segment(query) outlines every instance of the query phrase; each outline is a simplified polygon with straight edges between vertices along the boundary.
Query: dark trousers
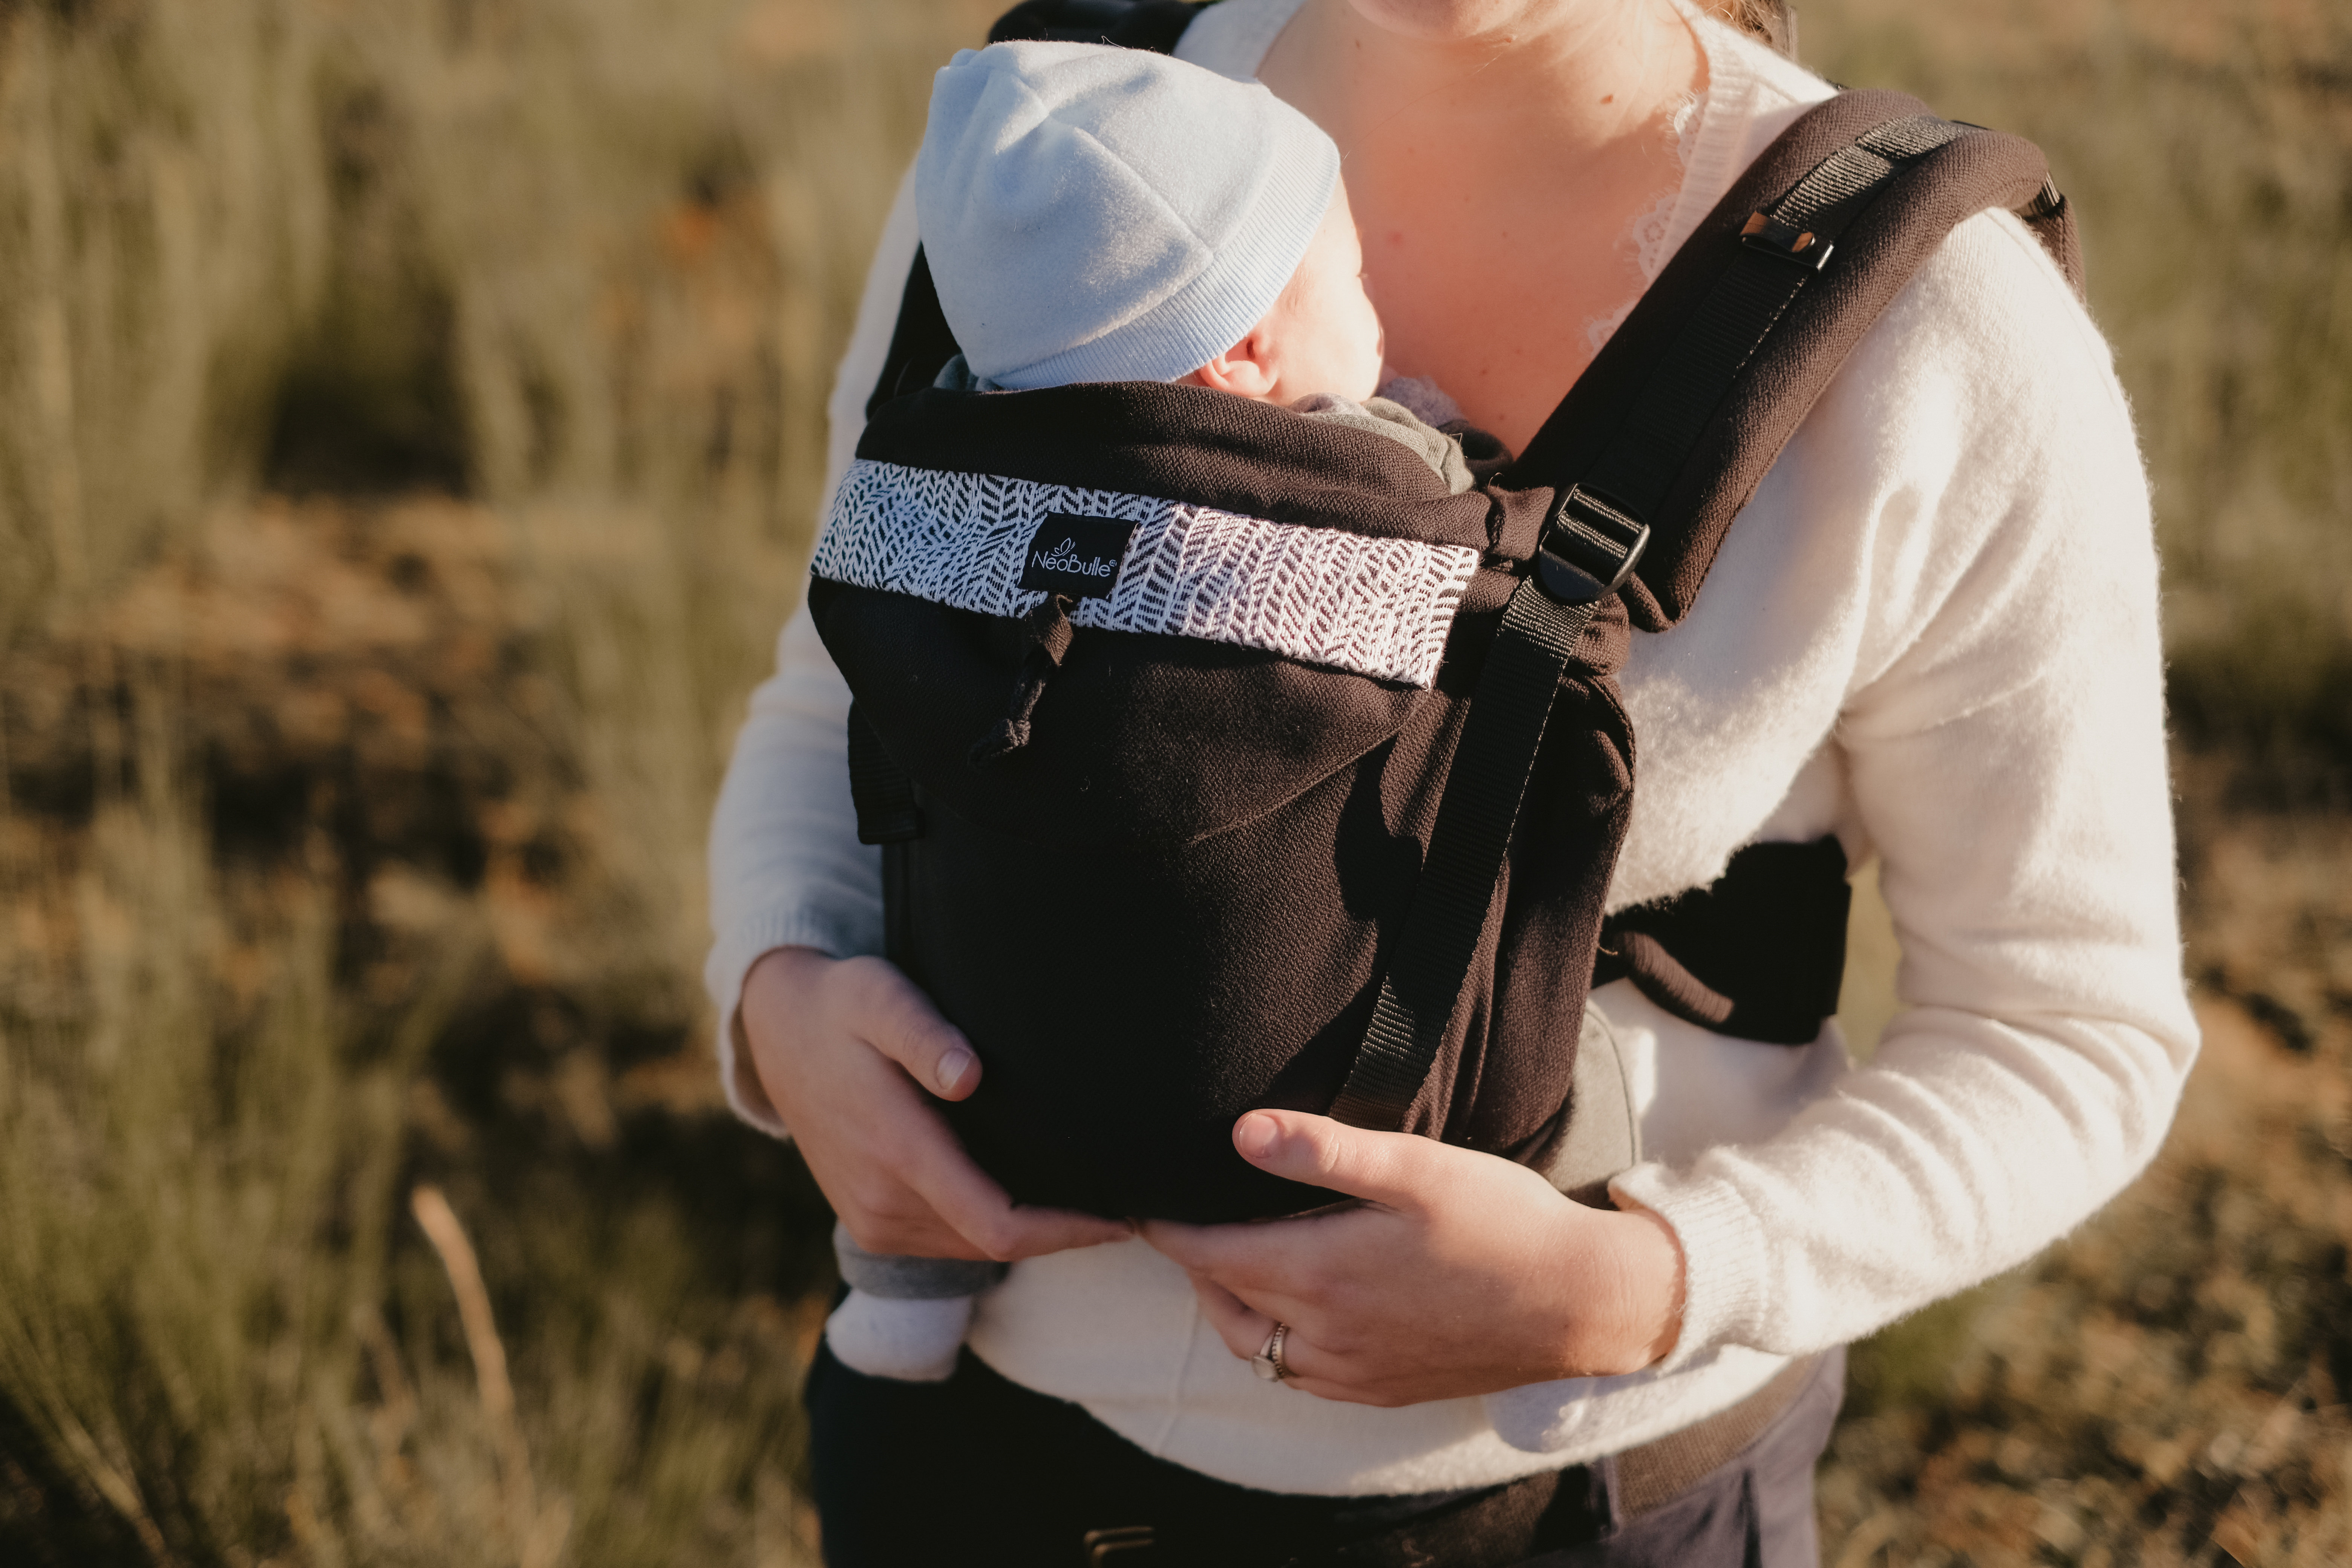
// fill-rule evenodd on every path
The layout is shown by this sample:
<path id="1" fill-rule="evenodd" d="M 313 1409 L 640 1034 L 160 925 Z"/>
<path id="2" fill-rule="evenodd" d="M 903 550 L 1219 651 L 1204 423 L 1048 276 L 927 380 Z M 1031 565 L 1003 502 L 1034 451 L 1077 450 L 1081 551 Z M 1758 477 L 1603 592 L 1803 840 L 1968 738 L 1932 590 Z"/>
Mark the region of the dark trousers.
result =
<path id="1" fill-rule="evenodd" d="M 911 1384 L 868 1377 L 845 1368 L 821 1345 L 808 1382 L 816 1502 L 829 1568 L 913 1568 L 932 1563 L 1013 1568 L 1817 1568 L 1812 1472 L 1830 1436 L 1843 1388 L 1843 1352 L 1826 1356 L 1786 1407 L 1729 1459 L 1676 1493 L 1632 1511 L 1609 1458 L 1488 1489 L 1405 1497 L 1321 1498 L 1269 1493 L 1224 1483 L 1150 1456 L 1070 1404 L 1014 1385 L 967 1353 L 945 1384 Z"/>

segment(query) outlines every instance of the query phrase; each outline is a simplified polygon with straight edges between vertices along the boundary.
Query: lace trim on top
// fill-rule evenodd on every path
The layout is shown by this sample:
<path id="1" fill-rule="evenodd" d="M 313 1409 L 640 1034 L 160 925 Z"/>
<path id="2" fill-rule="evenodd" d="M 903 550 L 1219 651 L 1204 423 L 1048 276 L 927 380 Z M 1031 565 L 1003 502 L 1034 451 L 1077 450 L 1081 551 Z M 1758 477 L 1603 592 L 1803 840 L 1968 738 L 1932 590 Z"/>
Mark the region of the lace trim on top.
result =
<path id="1" fill-rule="evenodd" d="M 1625 239 L 1633 251 L 1643 291 L 1656 279 L 1672 253 L 1675 219 L 1684 196 L 1683 182 L 1663 191 L 1650 209 L 1634 219 Z M 1705 116 L 1706 94 L 1685 92 L 1668 125 L 1675 139 L 1676 161 L 1686 173 Z M 1641 296 L 1638 292 L 1614 310 L 1588 323 L 1586 331 L 1589 345 L 1597 354 L 1628 317 Z"/>

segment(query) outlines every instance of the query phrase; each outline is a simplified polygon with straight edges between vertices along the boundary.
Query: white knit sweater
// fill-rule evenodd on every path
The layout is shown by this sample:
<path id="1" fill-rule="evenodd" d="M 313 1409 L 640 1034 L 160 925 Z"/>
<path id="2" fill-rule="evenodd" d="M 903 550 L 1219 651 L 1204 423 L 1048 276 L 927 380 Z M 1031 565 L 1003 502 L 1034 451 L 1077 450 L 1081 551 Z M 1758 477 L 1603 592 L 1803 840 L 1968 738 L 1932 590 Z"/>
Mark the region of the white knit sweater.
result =
<path id="1" fill-rule="evenodd" d="M 1709 882 L 1746 843 L 1839 835 L 1854 864 L 1875 852 L 1901 942 L 1900 1014 L 1868 1067 L 1852 1066 L 1833 1026 L 1808 1050 L 1733 1041 L 1671 1019 L 1621 981 L 1597 996 L 1631 1053 L 1648 1161 L 1615 1184 L 1673 1224 L 1688 1259 L 1684 1331 L 1670 1359 L 1636 1375 L 1565 1385 L 1549 1455 L 1503 1444 L 1475 1398 L 1386 1410 L 1327 1402 L 1255 1379 L 1201 1318 L 1181 1271 L 1138 1242 L 1024 1261 L 982 1304 L 971 1344 L 1009 1378 L 1082 1405 L 1146 1450 L 1227 1480 L 1282 1491 L 1366 1495 L 1485 1484 L 1637 1445 L 1738 1401 L 1793 1357 L 1847 1342 L 2027 1258 L 2105 1202 L 2154 1153 L 2198 1041 L 2180 981 L 2161 702 L 2156 572 L 2145 481 L 2108 350 L 2032 236 L 2006 214 L 1964 223 L 1864 339 L 1733 528 L 1693 614 L 1672 633 L 1638 637 L 1622 684 L 1641 747 L 1634 814 L 1611 900 L 1622 907 Z M 878 861 L 856 842 L 843 753 L 847 692 L 803 614 L 782 634 L 778 673 L 754 695 L 713 827 L 711 995 L 730 1022 L 744 973 L 760 952 L 795 942 L 845 955 L 879 950 Z M 1660 256 L 1670 253 L 1758 153 L 1828 85 L 1743 37 L 1693 13 L 1710 75 Z M 916 239 L 904 195 L 881 243 L 832 405 L 834 477 L 847 466 Z M 1192 26 L 1180 52 L 1211 68 L 1248 75 L 1298 0 L 1225 0 Z M 719 1049 L 730 1100 L 753 1124 L 783 1132 L 722 1026 Z"/>

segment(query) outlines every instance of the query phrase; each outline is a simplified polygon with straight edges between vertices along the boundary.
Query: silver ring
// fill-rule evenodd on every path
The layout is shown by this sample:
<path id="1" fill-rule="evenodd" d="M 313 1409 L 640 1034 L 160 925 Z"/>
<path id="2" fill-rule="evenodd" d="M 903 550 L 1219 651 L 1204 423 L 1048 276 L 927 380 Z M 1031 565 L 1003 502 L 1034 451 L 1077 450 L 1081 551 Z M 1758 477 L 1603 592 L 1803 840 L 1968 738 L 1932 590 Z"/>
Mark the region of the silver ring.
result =
<path id="1" fill-rule="evenodd" d="M 1289 1326 L 1277 1321 L 1263 1348 L 1251 1361 L 1252 1369 L 1260 1379 L 1280 1383 L 1295 1375 L 1283 1358 L 1283 1351 Z"/>

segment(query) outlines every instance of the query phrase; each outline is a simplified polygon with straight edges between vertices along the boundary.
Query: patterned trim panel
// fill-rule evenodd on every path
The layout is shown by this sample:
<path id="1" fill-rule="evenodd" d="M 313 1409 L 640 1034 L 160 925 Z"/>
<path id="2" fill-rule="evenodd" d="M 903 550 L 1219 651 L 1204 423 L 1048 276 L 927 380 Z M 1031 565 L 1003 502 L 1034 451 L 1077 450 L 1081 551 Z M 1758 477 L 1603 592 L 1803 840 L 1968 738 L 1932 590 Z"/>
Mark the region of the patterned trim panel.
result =
<path id="1" fill-rule="evenodd" d="M 1263 649 L 1306 662 L 1426 688 L 1433 682 L 1455 611 L 1480 558 L 1469 548 L 1280 523 L 1158 498 L 858 459 L 835 495 L 812 567 L 816 575 L 850 585 L 904 594 L 969 611 L 1013 618 L 1036 606 L 1045 595 L 1020 588 L 1027 549 L 1041 521 L 1058 512 L 1136 524 L 1109 595 L 1078 600 L 1071 619 L 1079 626 L 1182 636 Z"/>

